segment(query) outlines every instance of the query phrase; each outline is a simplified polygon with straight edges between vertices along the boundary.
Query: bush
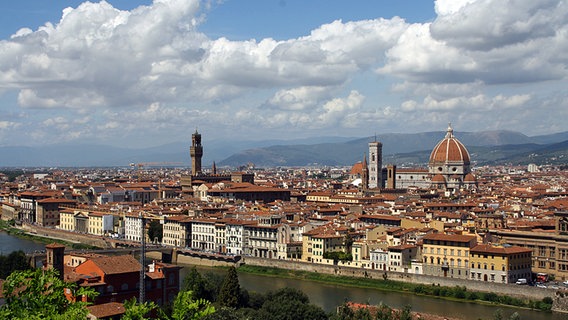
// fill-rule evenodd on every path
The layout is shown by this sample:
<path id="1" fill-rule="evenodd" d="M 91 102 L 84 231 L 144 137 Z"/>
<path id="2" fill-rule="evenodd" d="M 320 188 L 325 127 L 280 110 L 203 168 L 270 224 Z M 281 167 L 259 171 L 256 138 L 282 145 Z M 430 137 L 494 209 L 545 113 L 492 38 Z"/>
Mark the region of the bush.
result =
<path id="1" fill-rule="evenodd" d="M 460 286 L 456 286 L 453 290 L 453 297 L 460 299 L 465 299 L 466 297 L 467 290 L 465 286 L 461 287 Z"/>
<path id="2" fill-rule="evenodd" d="M 471 300 L 475 300 L 479 299 L 479 296 L 477 292 L 467 292 L 466 295 L 466 299 Z"/>

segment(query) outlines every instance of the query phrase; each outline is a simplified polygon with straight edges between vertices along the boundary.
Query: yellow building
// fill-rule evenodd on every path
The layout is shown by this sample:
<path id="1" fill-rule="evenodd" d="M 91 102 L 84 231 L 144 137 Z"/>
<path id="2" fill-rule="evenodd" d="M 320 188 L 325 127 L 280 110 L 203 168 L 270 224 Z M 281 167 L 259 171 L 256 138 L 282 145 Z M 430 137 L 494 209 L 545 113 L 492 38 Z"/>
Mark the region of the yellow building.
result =
<path id="1" fill-rule="evenodd" d="M 69 209 L 65 209 L 60 211 L 60 218 L 59 229 L 69 231 L 74 231 L 75 229 L 75 222 L 74 218 L 75 212 L 77 210 Z"/>
<path id="2" fill-rule="evenodd" d="M 317 228 L 307 232 L 302 235 L 303 243 L 302 260 L 310 262 L 320 263 L 324 262 L 323 254 L 326 252 L 345 251 L 344 242 L 344 235 L 334 231 L 332 227 L 322 226 L 324 227 Z"/>
<path id="3" fill-rule="evenodd" d="M 423 273 L 428 275 L 466 279 L 469 279 L 469 269 L 470 249 L 477 245 L 477 240 L 475 236 L 437 234 L 427 234 L 423 239 L 423 247 L 422 251 L 423 261 Z"/>
<path id="4" fill-rule="evenodd" d="M 104 214 L 100 212 L 90 212 L 88 216 L 88 232 L 89 234 L 101 236 L 104 235 L 103 226 L 103 218 Z"/>
<path id="5" fill-rule="evenodd" d="M 480 244 L 470 250 L 470 279 L 480 281 L 504 283 L 515 283 L 519 278 L 531 279 L 531 249 L 514 246 L 494 246 L 490 244 Z"/>
<path id="6" fill-rule="evenodd" d="M 568 212 L 555 212 L 555 232 L 533 230 L 529 231 L 504 230 L 498 229 L 494 230 L 490 230 L 490 234 L 500 243 L 513 245 L 531 249 L 532 253 L 532 263 L 531 268 L 533 273 L 546 273 L 555 277 L 556 280 L 568 281 Z"/>

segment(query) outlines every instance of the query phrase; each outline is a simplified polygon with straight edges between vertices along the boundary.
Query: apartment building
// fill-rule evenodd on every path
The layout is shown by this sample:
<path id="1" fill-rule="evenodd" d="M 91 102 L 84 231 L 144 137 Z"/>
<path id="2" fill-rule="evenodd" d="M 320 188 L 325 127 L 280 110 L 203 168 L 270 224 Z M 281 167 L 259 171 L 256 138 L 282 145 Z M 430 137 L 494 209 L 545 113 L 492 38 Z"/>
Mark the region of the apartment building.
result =
<path id="1" fill-rule="evenodd" d="M 388 247 L 388 270 L 396 272 L 403 272 L 408 273 L 409 271 L 414 274 L 414 270 L 411 269 L 411 265 L 412 261 L 416 260 L 418 252 L 418 247 L 414 245 L 409 245 L 403 244 L 400 245 Z"/>
<path id="2" fill-rule="evenodd" d="M 124 217 L 124 225 L 125 231 L 124 236 L 126 240 L 137 242 L 141 242 L 141 236 L 143 227 L 145 229 L 142 225 L 142 214 L 136 213 L 127 213 Z M 146 232 L 143 233 L 146 235 Z"/>
<path id="3" fill-rule="evenodd" d="M 215 230 L 215 225 L 217 221 L 212 219 L 195 219 L 191 221 L 191 248 L 200 250 L 205 251 L 216 251 Z"/>
<path id="4" fill-rule="evenodd" d="M 389 252 L 381 249 L 374 249 L 370 251 L 370 257 L 369 255 L 370 263 L 370 268 L 373 269 L 386 271 L 388 270 L 389 262 Z"/>
<path id="5" fill-rule="evenodd" d="M 506 244 L 528 248 L 532 251 L 531 256 L 531 269 L 533 273 L 546 273 L 553 276 L 558 280 L 568 280 L 568 211 L 559 211 L 554 213 L 555 226 L 553 232 L 541 230 L 520 231 L 514 230 L 490 230 L 490 234 L 501 244 Z"/>
<path id="6" fill-rule="evenodd" d="M 67 207 L 75 207 L 77 204 L 77 202 L 73 200 L 52 198 L 46 198 L 44 199 L 40 199 L 36 201 L 36 212 L 37 224 L 46 227 L 57 227 L 60 223 L 60 208 Z"/>
<path id="7" fill-rule="evenodd" d="M 504 283 L 515 283 L 519 278 L 531 279 L 531 249 L 514 246 L 497 246 L 489 244 L 479 244 L 470 250 L 470 280 Z"/>
<path id="8" fill-rule="evenodd" d="M 469 270 L 470 250 L 477 244 L 477 240 L 475 236 L 463 235 L 439 234 L 428 234 L 423 237 L 422 259 L 423 257 L 423 273 L 428 275 L 466 279 L 469 279 Z"/>
<path id="9" fill-rule="evenodd" d="M 312 230 L 303 234 L 303 243 L 302 260 L 309 262 L 319 263 L 323 263 L 323 256 L 325 252 L 341 251 L 345 251 L 344 240 L 345 236 L 336 231 L 335 227 L 328 225 L 326 225 Z"/>
<path id="10" fill-rule="evenodd" d="M 162 244 L 164 245 L 183 248 L 191 246 L 191 218 L 185 215 L 174 215 L 164 217 Z"/>

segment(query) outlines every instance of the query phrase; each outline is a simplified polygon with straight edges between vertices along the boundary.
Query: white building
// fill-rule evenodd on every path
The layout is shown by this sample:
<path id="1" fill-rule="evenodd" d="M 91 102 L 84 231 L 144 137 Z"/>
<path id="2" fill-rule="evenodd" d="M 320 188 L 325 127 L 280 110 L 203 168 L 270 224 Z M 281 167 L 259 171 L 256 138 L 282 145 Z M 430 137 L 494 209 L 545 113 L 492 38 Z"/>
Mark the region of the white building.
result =
<path id="1" fill-rule="evenodd" d="M 388 270 L 389 258 L 389 253 L 380 249 L 376 249 L 369 252 L 370 264 L 371 269 L 387 271 Z"/>
<path id="2" fill-rule="evenodd" d="M 137 213 L 133 214 L 129 214 L 125 215 L 124 219 L 125 227 L 125 240 L 133 241 L 137 242 L 141 242 L 142 226 L 142 216 Z"/>
<path id="3" fill-rule="evenodd" d="M 215 220 L 199 219 L 194 219 L 191 224 L 191 236 L 192 240 L 191 244 L 191 248 L 200 250 L 205 251 L 209 251 L 213 252 L 216 248 L 215 233 Z"/>

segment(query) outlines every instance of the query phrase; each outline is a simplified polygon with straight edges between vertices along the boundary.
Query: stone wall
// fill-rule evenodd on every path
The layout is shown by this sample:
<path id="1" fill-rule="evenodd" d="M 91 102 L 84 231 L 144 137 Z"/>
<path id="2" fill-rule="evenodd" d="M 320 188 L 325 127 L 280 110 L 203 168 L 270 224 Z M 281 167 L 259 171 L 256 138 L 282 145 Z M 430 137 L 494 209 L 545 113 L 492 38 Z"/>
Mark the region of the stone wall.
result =
<path id="1" fill-rule="evenodd" d="M 244 257 L 244 263 L 249 265 L 270 267 L 319 273 L 375 279 L 384 279 L 385 277 L 390 280 L 408 282 L 416 284 L 432 285 L 432 284 L 449 287 L 464 286 L 469 290 L 483 292 L 492 292 L 498 294 L 525 299 L 540 300 L 547 296 L 552 297 L 555 293 L 549 289 L 543 289 L 535 287 L 530 288 L 526 287 L 527 290 L 519 290 L 519 286 L 512 284 L 505 284 L 466 280 L 462 279 L 438 277 L 416 274 L 394 272 L 356 268 L 342 266 L 322 265 L 305 262 L 297 261 L 274 260 L 249 257 Z"/>
<path id="2" fill-rule="evenodd" d="M 210 267 L 225 266 L 225 267 L 230 266 L 236 266 L 235 263 L 210 259 L 184 255 L 182 254 L 177 254 L 177 264 L 192 265 L 206 266 Z"/>
<path id="3" fill-rule="evenodd" d="M 89 245 L 94 246 L 101 248 L 109 248 L 112 246 L 102 237 L 98 237 L 91 235 L 85 235 L 78 233 L 70 232 L 62 230 L 56 229 L 47 228 L 26 224 L 22 226 L 23 231 L 27 232 L 33 235 L 50 238 L 57 239 Z"/>

